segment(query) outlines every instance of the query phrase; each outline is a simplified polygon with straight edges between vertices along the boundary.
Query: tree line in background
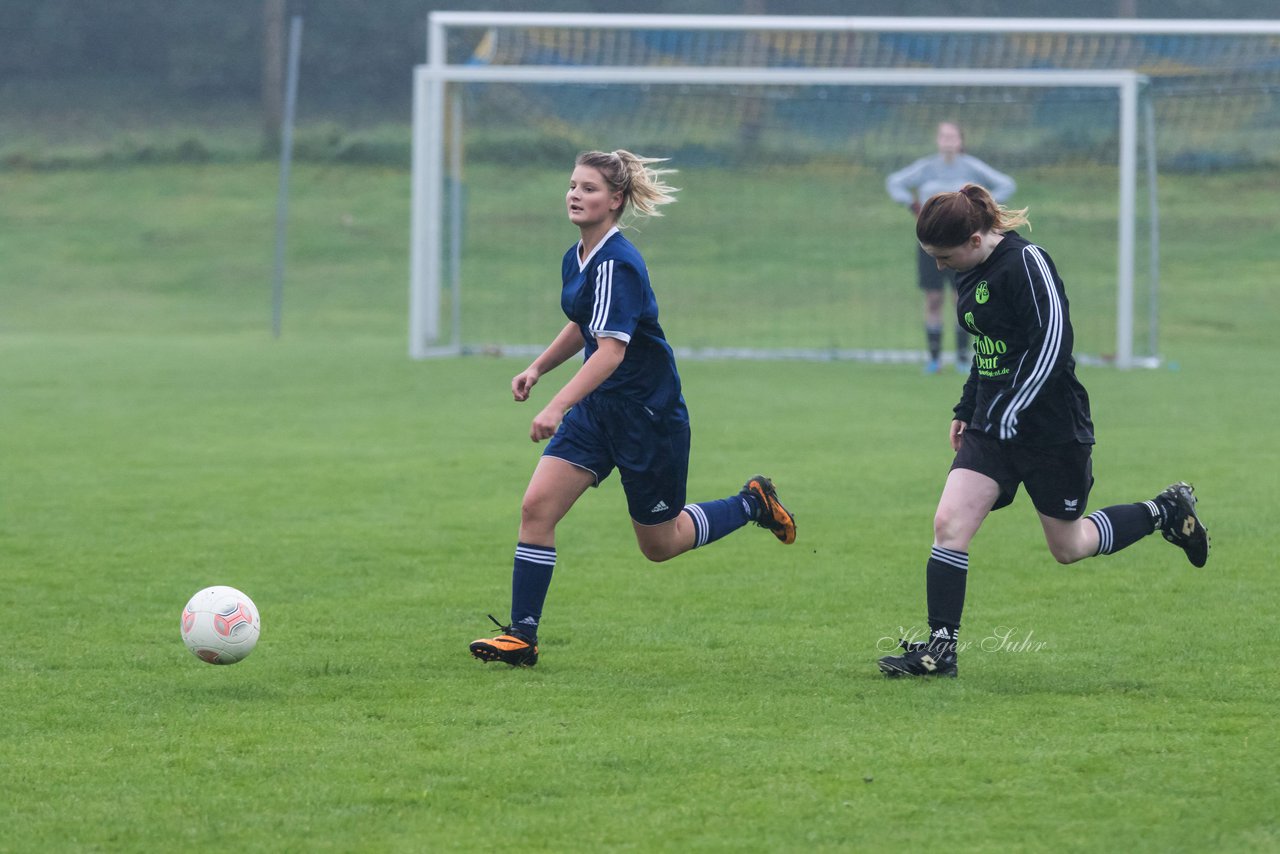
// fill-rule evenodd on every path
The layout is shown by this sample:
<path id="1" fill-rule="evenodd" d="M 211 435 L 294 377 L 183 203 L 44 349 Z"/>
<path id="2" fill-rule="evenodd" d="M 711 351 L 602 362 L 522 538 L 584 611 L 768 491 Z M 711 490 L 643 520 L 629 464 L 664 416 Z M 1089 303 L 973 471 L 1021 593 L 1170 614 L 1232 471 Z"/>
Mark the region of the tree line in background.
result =
<path id="1" fill-rule="evenodd" d="M 300 15 L 304 23 L 301 75 L 305 103 L 348 116 L 354 108 L 408 113 L 412 66 L 425 61 L 426 21 L 433 8 L 466 11 L 519 11 L 604 13 L 737 14 L 869 16 L 909 13 L 920 16 L 954 16 L 958 5 L 954 0 L 914 0 L 905 8 L 878 0 L 453 0 L 431 3 L 420 0 L 215 0 L 0 0 L 0 86 L 15 91 L 30 83 L 73 88 L 92 80 L 100 93 L 104 82 L 125 81 L 163 98 L 260 104 L 267 140 L 275 139 L 280 119 L 288 19 Z M 1071 17 L 1262 18 L 1275 16 L 1275 0 L 1073 0 L 1068 10 Z M 1062 0 L 965 0 L 965 16 L 1010 17 L 1063 17 Z"/>
<path id="2" fill-rule="evenodd" d="M 424 60 L 426 17 L 433 8 L 457 10 L 733 14 L 880 15 L 884 14 L 955 15 L 955 0 L 915 0 L 905 9 L 876 0 L 461 0 L 435 4 L 414 0 L 98 0 L 89 4 L 79 0 L 0 0 L 0 83 L 26 77 L 55 78 L 88 75 L 151 75 L 182 91 L 243 95 L 258 91 L 262 81 L 265 24 L 273 14 L 302 15 L 305 25 L 304 76 L 337 82 L 354 97 L 403 99 L 409 83 L 406 69 Z M 1165 17 L 1258 18 L 1275 16 L 1275 0 L 1073 0 L 1068 10 L 1072 17 Z M 967 16 L 1060 17 L 1067 13 L 1061 0 L 966 0 L 963 9 Z"/>

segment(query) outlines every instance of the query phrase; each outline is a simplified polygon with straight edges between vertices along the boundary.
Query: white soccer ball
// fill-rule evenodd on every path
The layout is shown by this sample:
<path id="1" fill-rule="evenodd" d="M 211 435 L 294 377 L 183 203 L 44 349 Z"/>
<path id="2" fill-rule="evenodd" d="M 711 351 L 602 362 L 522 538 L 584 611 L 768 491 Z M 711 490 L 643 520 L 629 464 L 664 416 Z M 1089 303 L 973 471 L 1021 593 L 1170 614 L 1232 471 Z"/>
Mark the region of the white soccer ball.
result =
<path id="1" fill-rule="evenodd" d="M 212 586 L 197 592 L 184 607 L 181 617 L 181 636 L 188 649 L 201 660 L 213 664 L 233 664 L 247 657 L 255 647 L 259 637 L 261 624 L 259 613 L 253 601 L 241 591 L 227 586 Z"/>

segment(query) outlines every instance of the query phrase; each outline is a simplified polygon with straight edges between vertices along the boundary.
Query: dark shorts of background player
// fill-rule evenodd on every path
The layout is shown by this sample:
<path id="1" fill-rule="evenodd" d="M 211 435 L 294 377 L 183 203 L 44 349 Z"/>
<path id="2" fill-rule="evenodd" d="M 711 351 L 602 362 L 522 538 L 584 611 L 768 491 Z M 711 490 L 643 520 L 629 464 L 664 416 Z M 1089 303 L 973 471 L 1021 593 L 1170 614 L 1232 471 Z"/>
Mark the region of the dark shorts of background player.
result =
<path id="1" fill-rule="evenodd" d="M 597 487 L 616 467 L 619 471 L 631 518 L 640 525 L 657 525 L 675 518 L 685 507 L 690 440 L 690 429 L 687 411 L 682 402 L 672 410 L 658 411 L 622 397 L 595 392 L 574 406 L 565 416 L 559 429 L 545 448 L 544 455 L 559 458 L 591 472 Z"/>
<path id="2" fill-rule="evenodd" d="M 1091 456 L 1091 445 L 1072 442 L 1048 446 L 1034 446 L 1001 441 L 983 432 L 966 431 L 951 468 L 972 470 L 991 478 L 1000 486 L 1000 494 L 991 510 L 997 510 L 1009 505 L 1016 495 L 1019 484 L 1025 484 L 1027 492 L 1037 510 L 1046 516 L 1071 521 L 1083 516 L 1093 482 Z"/>
<path id="3" fill-rule="evenodd" d="M 949 270 L 939 270 L 935 260 L 917 245 L 918 282 L 920 289 L 928 291 L 941 290 L 949 284 L 954 288 L 954 273 Z"/>

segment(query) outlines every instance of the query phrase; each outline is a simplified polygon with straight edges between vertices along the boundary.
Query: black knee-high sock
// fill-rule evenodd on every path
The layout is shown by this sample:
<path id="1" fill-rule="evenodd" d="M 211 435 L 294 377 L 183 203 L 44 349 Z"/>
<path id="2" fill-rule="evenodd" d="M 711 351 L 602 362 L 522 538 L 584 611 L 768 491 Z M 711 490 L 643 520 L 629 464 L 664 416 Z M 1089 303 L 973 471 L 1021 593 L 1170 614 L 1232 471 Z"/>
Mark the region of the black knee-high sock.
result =
<path id="1" fill-rule="evenodd" d="M 926 324 L 925 328 L 927 348 L 931 360 L 936 362 L 940 358 L 942 341 L 942 327 Z"/>
<path id="2" fill-rule="evenodd" d="M 951 644 L 953 649 L 958 636 L 965 597 L 968 567 L 968 553 L 943 548 L 935 545 L 932 549 L 926 572 L 928 619 L 930 630 L 930 645 Z"/>
<path id="3" fill-rule="evenodd" d="M 1099 531 L 1099 546 L 1095 555 L 1111 554 L 1125 548 L 1152 533 L 1158 528 L 1161 518 L 1161 510 L 1153 500 L 1136 503 L 1111 506 L 1095 512 L 1086 517 Z"/>

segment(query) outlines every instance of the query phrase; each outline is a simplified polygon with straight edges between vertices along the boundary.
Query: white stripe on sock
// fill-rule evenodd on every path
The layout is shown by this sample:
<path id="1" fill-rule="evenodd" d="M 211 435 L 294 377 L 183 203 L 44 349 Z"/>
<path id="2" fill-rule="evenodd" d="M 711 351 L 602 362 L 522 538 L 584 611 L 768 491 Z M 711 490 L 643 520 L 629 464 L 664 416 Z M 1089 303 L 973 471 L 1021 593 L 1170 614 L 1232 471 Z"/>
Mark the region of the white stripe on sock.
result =
<path id="1" fill-rule="evenodd" d="M 688 504 L 682 509 L 689 515 L 695 526 L 695 539 L 694 548 L 702 546 L 706 544 L 709 538 L 710 530 L 709 522 L 703 509 L 695 504 Z"/>
<path id="2" fill-rule="evenodd" d="M 556 552 L 554 548 L 550 549 L 533 546 L 517 546 L 515 550 L 515 558 L 537 564 L 554 567 L 556 563 Z"/>
<path id="3" fill-rule="evenodd" d="M 1114 546 L 1114 529 L 1111 521 L 1107 515 L 1100 510 L 1086 517 L 1097 527 L 1099 538 L 1099 544 L 1095 555 L 1111 554 Z"/>
<path id="4" fill-rule="evenodd" d="M 934 545 L 930 553 L 932 558 L 966 572 L 969 567 L 968 553 L 948 549 Z"/>

